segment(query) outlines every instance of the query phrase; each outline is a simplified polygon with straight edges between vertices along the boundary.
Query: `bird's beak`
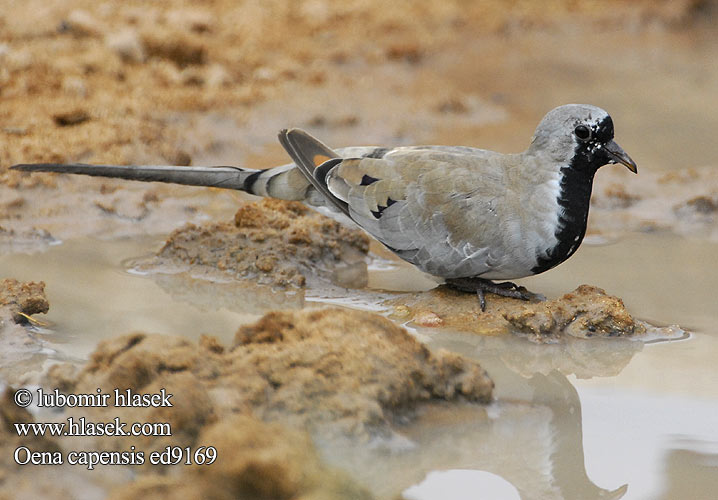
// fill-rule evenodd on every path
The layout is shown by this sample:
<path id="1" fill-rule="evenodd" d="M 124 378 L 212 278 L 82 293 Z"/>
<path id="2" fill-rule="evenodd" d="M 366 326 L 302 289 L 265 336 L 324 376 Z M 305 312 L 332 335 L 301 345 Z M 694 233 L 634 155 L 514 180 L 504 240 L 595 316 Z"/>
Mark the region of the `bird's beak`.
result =
<path id="1" fill-rule="evenodd" d="M 604 146 L 608 154 L 611 159 L 611 163 L 621 163 L 634 173 L 637 173 L 637 165 L 631 158 L 615 141 L 611 140 Z"/>

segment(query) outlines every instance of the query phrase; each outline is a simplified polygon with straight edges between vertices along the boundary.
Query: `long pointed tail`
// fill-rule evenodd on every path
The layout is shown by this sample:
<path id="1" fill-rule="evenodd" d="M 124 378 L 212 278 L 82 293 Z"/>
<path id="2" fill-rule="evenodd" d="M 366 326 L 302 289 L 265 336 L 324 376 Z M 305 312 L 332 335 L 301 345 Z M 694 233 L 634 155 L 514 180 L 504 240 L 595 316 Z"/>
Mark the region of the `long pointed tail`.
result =
<path id="1" fill-rule="evenodd" d="M 244 191 L 259 196 L 267 196 L 287 200 L 306 200 L 310 183 L 294 165 L 286 165 L 265 170 L 258 170 L 227 166 L 131 166 L 109 165 L 39 163 L 41 164 L 22 164 L 14 165 L 10 168 L 17 171 L 65 173 L 142 181 L 171 183 L 195 186 L 206 186 Z"/>
<path id="2" fill-rule="evenodd" d="M 232 166 L 170 166 L 98 165 L 78 163 L 69 164 L 46 163 L 13 165 L 10 169 L 28 172 L 44 172 L 76 174 L 150 182 L 160 182 L 199 186 L 205 186 L 239 190 L 260 196 L 267 196 L 287 200 L 305 201 L 313 205 L 322 205 L 329 202 L 346 212 L 346 208 L 337 201 L 314 174 L 315 169 L 329 160 L 339 158 L 338 154 L 316 139 L 300 129 L 281 130 L 279 137 L 281 143 L 296 163 L 263 170 L 246 169 Z"/>
<path id="3" fill-rule="evenodd" d="M 245 190 L 245 180 L 257 171 L 225 166 L 211 167 L 155 166 L 136 166 L 73 164 L 39 163 L 41 164 L 26 164 L 12 165 L 11 169 L 30 172 L 46 172 L 80 174 L 84 175 L 126 179 L 149 182 L 153 181 L 198 186 L 209 186 Z"/>

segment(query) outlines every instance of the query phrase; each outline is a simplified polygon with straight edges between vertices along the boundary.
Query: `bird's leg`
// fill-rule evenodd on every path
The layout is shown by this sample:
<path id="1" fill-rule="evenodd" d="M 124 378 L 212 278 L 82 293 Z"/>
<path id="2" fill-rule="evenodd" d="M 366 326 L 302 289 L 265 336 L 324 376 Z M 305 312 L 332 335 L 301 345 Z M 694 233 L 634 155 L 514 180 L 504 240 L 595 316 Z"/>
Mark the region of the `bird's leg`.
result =
<path id="1" fill-rule="evenodd" d="M 485 293 L 492 293 L 496 295 L 529 301 L 534 295 L 527 291 L 525 287 L 519 286 L 511 282 L 495 283 L 491 280 L 475 277 L 473 278 L 454 278 L 445 280 L 447 285 L 458 290 L 477 294 L 481 310 L 485 311 L 486 304 L 485 297 Z"/>
<path id="2" fill-rule="evenodd" d="M 530 293 L 525 287 L 514 284 L 516 283 L 506 281 L 508 282 L 495 283 L 490 281 L 490 282 L 494 286 L 498 288 L 504 289 L 521 291 Z"/>

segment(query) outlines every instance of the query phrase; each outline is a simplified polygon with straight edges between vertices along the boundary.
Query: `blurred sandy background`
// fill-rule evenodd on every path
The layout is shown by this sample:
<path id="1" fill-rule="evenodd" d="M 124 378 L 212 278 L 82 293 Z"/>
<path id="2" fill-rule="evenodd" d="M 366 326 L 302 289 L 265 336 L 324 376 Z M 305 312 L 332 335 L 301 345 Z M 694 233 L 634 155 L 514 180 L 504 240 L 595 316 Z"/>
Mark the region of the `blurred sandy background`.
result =
<path id="1" fill-rule="evenodd" d="M 145 2 L 139 1 L 43 0 L 1 1 L 0 8 L 0 164 L 3 169 L 12 163 L 46 161 L 197 163 L 197 155 L 215 146 L 223 137 L 197 137 L 193 117 L 209 113 L 224 115 L 246 130 L 259 125 L 247 124 L 250 110 L 271 101 L 274 109 L 286 109 L 287 122 L 277 126 L 325 125 L 350 131 L 357 126 L 377 125 L 384 133 L 362 134 L 353 142 L 402 138 L 412 124 L 389 115 L 411 113 L 427 122 L 433 114 L 466 115 L 476 111 L 482 124 L 500 121 L 504 107 L 521 114 L 522 102 L 511 81 L 504 81 L 492 61 L 491 46 L 521 44 L 528 34 L 566 35 L 575 32 L 575 45 L 581 46 L 582 34 L 637 33 L 684 29 L 711 9 L 705 1 L 627 1 L 555 0 L 544 2 L 520 1 L 393 1 L 365 0 L 341 1 L 226 0 Z M 337 97 L 317 111 L 300 117 L 291 110 L 316 97 L 317 88 Z M 481 80 L 474 79 L 469 97 L 460 78 L 442 79 L 447 64 L 468 76 L 485 66 Z M 465 49 L 482 44 L 488 49 L 480 58 L 465 54 Z M 343 109 L 336 101 L 362 101 L 361 111 Z M 401 106 L 408 94 L 416 98 L 413 107 Z M 413 124 L 417 129 L 427 126 L 420 119 Z M 275 141 L 273 134 L 256 140 Z M 585 58 L 596 57 L 593 46 Z"/>

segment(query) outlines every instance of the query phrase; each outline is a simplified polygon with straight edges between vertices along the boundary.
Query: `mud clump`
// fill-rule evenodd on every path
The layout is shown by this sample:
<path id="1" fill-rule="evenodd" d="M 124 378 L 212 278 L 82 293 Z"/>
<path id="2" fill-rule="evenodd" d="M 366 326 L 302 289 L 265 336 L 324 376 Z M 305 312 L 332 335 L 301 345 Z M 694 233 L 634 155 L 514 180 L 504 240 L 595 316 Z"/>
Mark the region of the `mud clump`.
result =
<path id="1" fill-rule="evenodd" d="M 203 337 L 199 345 L 179 337 L 141 334 L 126 335 L 100 343 L 86 366 L 78 374 L 70 364 L 51 367 L 49 385 L 66 392 L 91 393 L 100 387 L 105 393 L 120 388 L 144 393 L 166 391 L 173 394 L 173 408 L 112 409 L 105 417 L 114 417 L 118 411 L 127 412 L 122 419 L 129 421 L 170 422 L 173 430 L 172 438 L 152 437 L 136 443 L 116 442 L 111 439 L 102 444 L 107 447 L 134 444 L 143 449 L 161 449 L 169 444 L 187 446 L 192 444 L 205 426 L 237 414 L 252 415 L 265 421 L 278 421 L 322 435 L 341 435 L 361 440 L 390 433 L 394 419 L 412 410 L 423 401 L 460 399 L 484 403 L 491 400 L 493 383 L 477 363 L 447 352 L 432 353 L 403 329 L 387 319 L 372 313 L 334 309 L 268 313 L 254 325 L 244 326 L 238 331 L 234 347 L 228 350 L 212 337 Z M 92 409 L 102 414 L 107 409 Z"/>
<path id="2" fill-rule="evenodd" d="M 45 286 L 45 282 L 30 282 L 24 283 L 14 279 L 5 279 L 0 282 L 0 309 L 4 309 L 10 313 L 15 323 L 23 323 L 28 321 L 28 317 L 34 314 L 43 313 L 47 313 L 49 309 L 49 303 L 44 292 Z"/>
<path id="3" fill-rule="evenodd" d="M 530 303 L 491 294 L 487 295 L 487 310 L 481 313 L 476 295 L 461 292 L 442 286 L 425 293 L 409 294 L 389 300 L 385 304 L 393 307 L 394 314 L 398 319 L 409 320 L 421 326 L 437 326 L 486 335 L 501 335 L 513 333 L 528 334 L 532 340 L 542 341 L 559 338 L 564 335 L 583 338 L 598 336 L 629 336 L 645 332 L 645 327 L 632 318 L 620 298 L 608 295 L 602 289 L 587 285 L 582 285 L 574 291 L 554 300 Z M 424 321 L 427 317 L 434 319 L 429 325 Z"/>
<path id="4" fill-rule="evenodd" d="M 35 335 L 25 326 L 29 323 L 36 322 L 31 316 L 40 313 L 46 313 L 49 309 L 49 303 L 44 293 L 45 282 L 20 282 L 15 279 L 5 279 L 0 282 L 0 381 L 11 384 L 26 383 L 39 375 L 47 355 L 41 353 L 44 347 L 42 339 Z"/>
<path id="5" fill-rule="evenodd" d="M 596 336 L 607 337 L 626 336 L 645 332 L 645 327 L 633 319 L 626 309 L 620 298 L 606 294 L 604 290 L 593 286 L 581 285 L 574 291 L 554 300 L 535 304 L 525 305 L 517 310 L 504 313 L 504 317 L 509 323 L 512 329 L 531 336 L 540 341 L 563 335 L 582 338 L 588 338 Z"/>
<path id="6" fill-rule="evenodd" d="M 65 363 L 51 367 L 42 386 L 68 394 L 111 394 L 116 389 L 142 394 L 170 393 L 172 406 L 142 407 L 99 407 L 69 408 L 56 419 L 81 418 L 95 422 L 114 421 L 170 424 L 172 435 L 134 436 L 95 436 L 59 438 L 62 449 L 127 450 L 133 446 L 145 454 L 145 463 L 131 467 L 138 480 L 115 488 L 108 497 L 122 499 L 149 496 L 153 498 L 253 498 L 364 499 L 372 496 L 341 472 L 321 464 L 310 437 L 347 440 L 359 444 L 396 433 L 395 422 L 410 415 L 421 403 L 441 401 L 489 402 L 494 384 L 477 362 L 446 352 L 432 353 L 394 322 L 372 313 L 333 308 L 269 313 L 253 325 L 241 326 L 231 347 L 224 347 L 215 337 L 203 336 L 198 343 L 174 336 L 136 333 L 102 341 L 84 368 Z M 211 464 L 167 469 L 151 464 L 147 458 L 153 451 L 163 452 L 169 446 L 183 448 L 216 447 L 217 459 Z M 93 478 L 100 478 L 119 469 L 98 467 Z"/>
<path id="7" fill-rule="evenodd" d="M 140 497 L 149 497 L 157 499 L 181 499 L 212 498 L 217 500 L 242 498 L 263 499 L 350 499 L 361 500 L 373 498 L 369 492 L 354 483 L 342 472 L 322 464 L 308 434 L 304 432 L 289 429 L 277 424 L 265 423 L 249 416 L 236 416 L 204 429 L 197 442 L 213 444 L 217 450 L 217 460 L 212 465 L 191 467 L 185 474 L 169 476 L 152 474 L 144 477 L 129 485 L 118 489 L 110 496 L 111 500 L 130 500 Z"/>
<path id="8" fill-rule="evenodd" d="M 256 393 L 264 401 L 259 414 L 274 421 L 288 412 L 297 423 L 332 422 L 345 432 L 366 437 L 374 429 L 387 429 L 395 416 L 413 408 L 420 402 L 435 399 L 453 400 L 460 397 L 469 401 L 488 402 L 491 398 L 493 383 L 478 365 L 457 355 L 442 351 L 432 354 L 402 328 L 380 316 L 368 313 L 330 309 L 315 311 L 269 313 L 254 325 L 242 327 L 237 334 L 233 357 L 251 373 L 258 375 L 274 389 L 269 399 Z"/>
<path id="9" fill-rule="evenodd" d="M 207 266 L 236 277 L 257 279 L 259 283 L 283 288 L 304 286 L 308 276 L 317 276 L 345 286 L 364 287 L 368 278 L 364 259 L 369 249 L 369 238 L 360 230 L 347 228 L 335 221 L 315 212 L 298 202 L 288 202 L 272 199 L 264 199 L 258 202 L 245 205 L 236 212 L 234 223 L 218 223 L 205 226 L 188 225 L 172 233 L 158 254 L 159 260 L 166 259 L 182 262 L 194 266 Z M 351 276 L 352 283 L 342 282 L 341 276 Z"/>

